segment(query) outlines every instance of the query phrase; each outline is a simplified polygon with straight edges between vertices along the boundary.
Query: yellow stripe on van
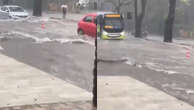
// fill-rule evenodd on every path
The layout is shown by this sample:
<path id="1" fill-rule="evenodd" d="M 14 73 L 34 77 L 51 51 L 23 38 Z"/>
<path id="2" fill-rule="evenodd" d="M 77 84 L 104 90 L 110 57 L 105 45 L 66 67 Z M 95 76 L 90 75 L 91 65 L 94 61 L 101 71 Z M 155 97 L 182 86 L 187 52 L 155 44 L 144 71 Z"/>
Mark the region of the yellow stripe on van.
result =
<path id="1" fill-rule="evenodd" d="M 107 25 L 103 27 L 106 29 L 112 29 L 114 27 L 110 26 Z"/>
<path id="2" fill-rule="evenodd" d="M 120 18 L 122 16 L 118 14 L 108 14 L 106 15 L 105 16 L 105 17 L 110 18 Z"/>

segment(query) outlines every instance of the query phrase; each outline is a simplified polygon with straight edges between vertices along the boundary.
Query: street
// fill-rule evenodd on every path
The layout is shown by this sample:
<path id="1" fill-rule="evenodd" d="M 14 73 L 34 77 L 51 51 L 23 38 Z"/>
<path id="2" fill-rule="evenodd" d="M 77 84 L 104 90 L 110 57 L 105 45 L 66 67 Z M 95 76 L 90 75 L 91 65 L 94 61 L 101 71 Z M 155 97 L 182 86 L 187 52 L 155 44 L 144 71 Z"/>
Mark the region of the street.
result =
<path id="1" fill-rule="evenodd" d="M 50 15 L 50 17 L 46 16 L 47 17 L 31 17 L 26 20 L 14 21 L 0 21 L 0 30 L 0 54 L 8 57 L 3 58 L 9 63 L 7 59 L 14 58 L 16 67 L 5 68 L 8 70 L 3 70 L 2 74 L 6 73 L 9 76 L 5 77 L 1 77 L 5 82 L 1 82 L 0 85 L 2 87 L 7 84 L 7 88 L 2 90 L 3 94 L 0 93 L 0 98 L 4 93 L 11 96 L 6 100 L 0 100 L 0 108 L 12 106 L 20 106 L 24 108 L 26 108 L 21 105 L 27 105 L 42 104 L 47 103 L 48 109 L 53 106 L 53 109 L 61 108 L 65 109 L 63 104 L 69 105 L 69 109 L 76 109 L 76 107 L 84 109 L 88 109 L 91 108 L 91 102 L 92 98 L 91 93 L 93 86 L 93 75 L 94 51 L 94 41 L 91 37 L 79 36 L 77 34 L 77 21 L 82 18 L 76 18 L 76 21 L 74 15 L 70 15 L 69 19 L 63 20 L 59 18 L 51 17 L 55 15 Z M 51 83 L 58 83 L 49 80 L 40 75 L 44 72 L 44 74 L 48 74 L 51 79 L 59 79 L 58 84 L 60 84 L 55 86 Z M 22 73 L 26 70 L 26 73 L 30 72 L 32 74 L 20 74 L 20 68 L 17 68 L 17 62 L 24 64 L 23 69 L 24 69 Z M 22 91 L 31 96 L 27 97 L 23 97 L 24 93 L 21 97 L 19 91 Z M 26 86 L 20 90 L 14 90 L 15 87 L 22 86 L 25 84 Z M 18 74 L 16 79 L 12 80 L 13 74 Z M 56 98 L 59 96 L 54 96 L 63 94 L 63 98 Z M 32 67 L 37 70 L 32 71 L 31 69 L 26 69 Z M 14 73 L 7 71 L 11 68 Z M 16 92 L 10 93 L 9 91 L 13 90 Z M 10 82 L 11 79 L 12 84 L 6 83 L 6 82 Z M 77 106 L 74 102 L 79 103 Z M 30 90 L 34 91 L 31 94 Z M 36 71 L 38 73 L 32 73 Z M 32 76 L 33 74 L 33 78 L 29 78 Z M 46 96 L 50 94 L 52 96 Z M 51 103 L 57 103 L 54 105 Z M 26 88 L 27 84 L 29 87 Z M 49 99 L 44 99 L 47 97 Z M 16 83 L 19 81 L 20 83 Z M 39 101 L 33 100 L 35 99 Z M 39 75 L 37 74 L 42 73 Z"/>
<path id="2" fill-rule="evenodd" d="M 171 44 L 167 43 L 164 43 L 161 41 L 142 39 L 135 38 L 130 36 L 125 40 L 114 40 L 106 41 L 98 40 L 98 57 L 99 61 L 98 66 L 98 75 L 101 76 L 127 76 L 133 78 L 150 86 L 158 89 L 170 95 L 175 97 L 179 100 L 186 102 L 194 106 L 194 87 L 193 82 L 194 78 L 193 71 L 193 64 L 194 66 L 193 59 L 192 55 L 193 51 L 193 47 L 189 45 L 183 45 L 177 42 Z M 190 56 L 187 56 L 187 52 L 188 50 L 191 54 Z"/>
<path id="3" fill-rule="evenodd" d="M 94 57 L 94 39 L 84 36 L 78 36 L 76 32 L 77 26 L 76 20 L 67 19 L 66 21 L 50 17 L 51 18 L 46 17 L 38 18 L 31 18 L 27 20 L 17 21 L 6 21 L 0 22 L 1 29 L 0 32 L 0 50 L 1 54 L 7 56 L 44 72 L 78 87 L 79 87 L 91 93 L 93 85 L 93 78 L 92 74 Z M 98 40 L 98 76 L 119 77 L 129 77 L 149 85 L 150 86 L 158 89 L 184 102 L 194 105 L 194 86 L 192 82 L 194 79 L 192 66 L 194 65 L 192 56 L 188 57 L 186 54 L 188 50 L 192 55 L 193 48 L 190 42 L 184 42 L 184 43 L 176 41 L 171 44 L 161 42 L 161 39 L 156 39 L 155 37 L 151 36 L 145 39 L 141 39 L 135 38 L 129 34 L 126 40 Z"/>
<path id="4" fill-rule="evenodd" d="M 93 83 L 94 45 L 94 39 L 87 36 L 77 36 L 77 22 L 83 15 L 72 14 L 68 19 L 64 20 L 54 15 L 44 15 L 47 17 L 31 17 L 25 20 L 11 21 L 0 21 L 0 35 L 0 56 L 1 60 L 0 71 L 2 81 L 0 83 L 2 89 L 0 92 L 0 98 L 2 99 L 6 96 L 7 100 L 0 100 L 0 107 L 3 110 L 10 107 L 21 107 L 18 109 L 29 108 L 37 108 L 37 104 L 43 108 L 53 108 L 62 107 L 64 110 L 65 105 L 69 105 L 70 109 L 86 108 L 83 110 L 88 110 L 89 106 L 91 106 Z M 118 103 L 126 104 L 126 100 L 132 103 L 126 105 L 134 107 L 138 110 L 142 110 L 145 105 L 145 110 L 155 110 L 160 108 L 161 105 L 164 109 L 174 109 L 180 106 L 180 109 L 186 109 L 190 110 L 194 104 L 194 86 L 193 82 L 194 78 L 193 69 L 194 64 L 193 51 L 193 40 L 179 40 L 175 39 L 173 43 L 163 43 L 161 38 L 154 36 L 149 36 L 146 38 L 135 38 L 129 33 L 127 33 L 127 39 L 121 40 L 104 40 L 98 39 L 98 79 L 99 109 L 113 110 L 106 105 L 114 104 L 113 108 L 117 109 L 121 107 Z M 109 97 L 119 97 L 118 100 L 109 101 L 104 104 L 103 100 L 110 100 L 103 97 Z M 168 103 L 172 103 L 172 108 L 167 107 Z M 148 104 L 157 104 L 152 106 Z M 139 108 L 136 106 L 140 103 Z M 30 93 L 32 95 L 27 97 Z M 136 99 L 134 102 L 131 100 Z M 113 92 L 119 92 L 117 94 Z"/>
<path id="5" fill-rule="evenodd" d="M 78 36 L 76 32 L 76 22 L 70 22 L 66 21 L 64 22 L 59 20 L 43 21 L 36 21 L 35 23 L 30 20 L 29 21 L 19 22 L 6 22 L 8 23 L 2 22 L 0 27 L 4 27 L 1 35 L 2 36 L 0 45 L 4 49 L 0 52 L 5 55 L 13 58 L 19 61 L 32 66 L 49 73 L 63 79 L 64 80 L 68 80 L 89 91 L 91 91 L 92 85 L 91 86 L 92 78 L 92 74 L 91 74 L 93 66 L 92 67 L 93 61 L 93 54 L 94 46 L 92 46 L 92 40 L 87 42 L 91 42 L 91 44 L 83 42 L 82 41 L 81 37 Z M 42 30 L 41 22 L 44 22 L 45 27 Z M 77 51 L 81 49 L 83 51 Z M 77 79 L 78 76 L 81 79 Z"/>
<path id="6" fill-rule="evenodd" d="M 0 0 L 0 110 L 194 110 L 194 25 L 194 16 L 193 12 L 194 8 L 194 0 Z"/>

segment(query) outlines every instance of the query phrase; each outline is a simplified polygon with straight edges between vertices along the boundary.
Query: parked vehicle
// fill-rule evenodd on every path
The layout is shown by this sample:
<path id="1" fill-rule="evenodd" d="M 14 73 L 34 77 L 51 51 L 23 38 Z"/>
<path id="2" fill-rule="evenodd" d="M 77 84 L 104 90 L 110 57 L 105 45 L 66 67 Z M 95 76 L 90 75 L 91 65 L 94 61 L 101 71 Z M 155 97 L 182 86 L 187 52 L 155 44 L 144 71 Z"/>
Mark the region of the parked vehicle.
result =
<path id="1" fill-rule="evenodd" d="M 87 15 L 83 17 L 83 19 L 79 21 L 78 26 L 78 27 L 77 31 L 79 35 L 84 35 L 84 34 L 89 36 L 96 37 L 96 26 L 97 28 L 95 21 L 97 15 L 95 14 L 87 14 Z"/>
<path id="2" fill-rule="evenodd" d="M 12 5 L 4 5 L 6 6 L 1 6 L 0 9 L 1 7 L 1 11 L 8 13 L 10 18 L 16 19 L 21 18 L 25 18 L 29 16 L 28 12 L 21 7 L 20 6 Z"/>
<path id="3" fill-rule="evenodd" d="M 84 34 L 95 37 L 97 36 L 97 31 L 98 33 L 98 37 L 100 37 L 102 39 L 122 39 L 126 38 L 124 30 L 124 22 L 122 16 L 119 14 L 104 12 L 103 13 L 99 13 L 87 14 L 78 24 L 78 34 Z"/>

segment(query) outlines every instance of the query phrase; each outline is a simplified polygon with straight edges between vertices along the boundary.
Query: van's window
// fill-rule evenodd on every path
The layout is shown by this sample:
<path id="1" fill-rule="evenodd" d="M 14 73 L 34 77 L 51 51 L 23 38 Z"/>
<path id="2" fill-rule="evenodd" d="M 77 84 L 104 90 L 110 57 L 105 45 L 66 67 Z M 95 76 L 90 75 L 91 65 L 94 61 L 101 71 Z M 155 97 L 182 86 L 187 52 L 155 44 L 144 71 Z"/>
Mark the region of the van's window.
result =
<path id="1" fill-rule="evenodd" d="M 105 25 L 112 26 L 122 27 L 122 20 L 117 18 L 106 18 L 105 21 Z"/>
<path id="2" fill-rule="evenodd" d="M 9 10 L 5 7 L 2 7 L 1 10 L 3 11 L 7 11 Z"/>
<path id="3" fill-rule="evenodd" d="M 25 10 L 20 7 L 9 7 L 10 11 L 13 12 L 25 12 L 23 11 Z"/>

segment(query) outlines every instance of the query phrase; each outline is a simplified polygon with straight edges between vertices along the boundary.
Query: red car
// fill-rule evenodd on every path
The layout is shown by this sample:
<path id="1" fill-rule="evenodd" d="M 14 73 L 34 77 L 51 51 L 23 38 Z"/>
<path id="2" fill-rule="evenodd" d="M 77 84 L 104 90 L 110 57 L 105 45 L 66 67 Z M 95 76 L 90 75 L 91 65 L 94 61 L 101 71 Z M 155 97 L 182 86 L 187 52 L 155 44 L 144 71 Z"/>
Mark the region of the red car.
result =
<path id="1" fill-rule="evenodd" d="M 97 27 L 95 22 L 96 20 L 95 21 L 97 14 L 88 14 L 84 17 L 83 18 L 83 19 L 79 21 L 78 26 L 78 27 L 77 31 L 79 35 L 86 35 L 94 37 L 96 37 L 96 29 Z"/>

